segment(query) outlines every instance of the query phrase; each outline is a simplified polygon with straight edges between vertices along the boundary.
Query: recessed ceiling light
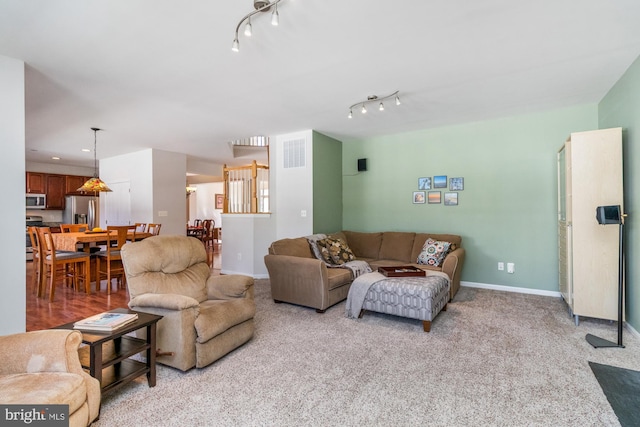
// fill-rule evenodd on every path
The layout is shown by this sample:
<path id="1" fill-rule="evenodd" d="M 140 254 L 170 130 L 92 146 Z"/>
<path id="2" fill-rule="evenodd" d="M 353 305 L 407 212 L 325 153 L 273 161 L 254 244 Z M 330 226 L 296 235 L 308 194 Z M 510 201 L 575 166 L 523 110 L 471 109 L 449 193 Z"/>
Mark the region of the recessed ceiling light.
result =
<path id="1" fill-rule="evenodd" d="M 80 151 L 85 152 L 91 152 L 91 150 L 89 149 L 84 148 Z"/>
<path id="2" fill-rule="evenodd" d="M 60 157 L 54 156 L 53 155 L 52 160 L 60 160 Z"/>

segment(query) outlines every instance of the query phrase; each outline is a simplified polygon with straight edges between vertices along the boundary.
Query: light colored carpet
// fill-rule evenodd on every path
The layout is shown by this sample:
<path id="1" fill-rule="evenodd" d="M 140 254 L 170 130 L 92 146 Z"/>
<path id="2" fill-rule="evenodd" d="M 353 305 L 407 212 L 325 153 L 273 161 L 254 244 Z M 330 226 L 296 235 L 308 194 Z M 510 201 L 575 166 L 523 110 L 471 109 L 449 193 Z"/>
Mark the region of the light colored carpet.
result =
<path id="1" fill-rule="evenodd" d="M 616 323 L 586 319 L 576 328 L 562 299 L 462 287 L 448 310 L 436 316 L 430 333 L 424 333 L 420 321 L 373 313 L 357 320 L 345 318 L 343 302 L 318 315 L 315 310 L 287 304 L 273 304 L 267 279 L 256 281 L 256 334 L 250 342 L 206 368 L 185 373 L 159 365 L 156 388 L 148 388 L 145 377 L 104 397 L 100 419 L 94 426 L 368 426 L 619 426 L 618 421 L 589 366 L 589 361 L 640 371 L 640 339 L 625 331 L 625 349 L 594 349 L 584 340 L 587 333 L 616 341 Z"/>

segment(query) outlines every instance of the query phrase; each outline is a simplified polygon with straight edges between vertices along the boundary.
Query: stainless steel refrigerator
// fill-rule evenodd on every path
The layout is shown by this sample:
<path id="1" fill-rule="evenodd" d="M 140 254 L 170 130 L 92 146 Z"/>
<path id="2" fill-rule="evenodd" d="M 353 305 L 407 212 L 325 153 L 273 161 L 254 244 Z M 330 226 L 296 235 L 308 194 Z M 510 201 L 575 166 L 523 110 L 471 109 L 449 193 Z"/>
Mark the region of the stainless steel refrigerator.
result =
<path id="1" fill-rule="evenodd" d="M 93 196 L 65 196 L 65 208 L 63 212 L 63 223 L 74 224 L 80 224 L 87 223 L 91 229 L 96 226 L 97 222 L 96 221 L 98 217 L 97 206 L 98 206 Z"/>

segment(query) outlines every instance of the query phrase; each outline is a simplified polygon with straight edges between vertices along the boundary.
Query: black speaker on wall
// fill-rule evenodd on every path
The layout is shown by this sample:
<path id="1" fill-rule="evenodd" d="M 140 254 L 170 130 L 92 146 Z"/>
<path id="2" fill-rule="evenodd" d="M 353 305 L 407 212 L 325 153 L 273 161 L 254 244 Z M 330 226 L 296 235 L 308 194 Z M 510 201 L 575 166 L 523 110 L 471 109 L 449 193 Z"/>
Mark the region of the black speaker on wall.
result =
<path id="1" fill-rule="evenodd" d="M 362 159 L 358 159 L 358 171 L 366 171 L 367 169 L 367 159 L 365 158 L 360 158 Z"/>

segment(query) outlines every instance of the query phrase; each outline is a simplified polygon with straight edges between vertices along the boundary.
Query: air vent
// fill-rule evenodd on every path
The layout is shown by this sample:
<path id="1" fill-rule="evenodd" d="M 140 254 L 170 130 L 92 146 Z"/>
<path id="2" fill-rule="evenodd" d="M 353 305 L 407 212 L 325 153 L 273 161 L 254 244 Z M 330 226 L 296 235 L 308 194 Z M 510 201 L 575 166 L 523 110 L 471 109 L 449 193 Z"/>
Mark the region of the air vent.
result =
<path id="1" fill-rule="evenodd" d="M 305 167 L 306 164 L 305 159 L 305 139 L 296 139 L 294 140 L 284 141 L 283 146 L 283 168 L 294 168 Z"/>

